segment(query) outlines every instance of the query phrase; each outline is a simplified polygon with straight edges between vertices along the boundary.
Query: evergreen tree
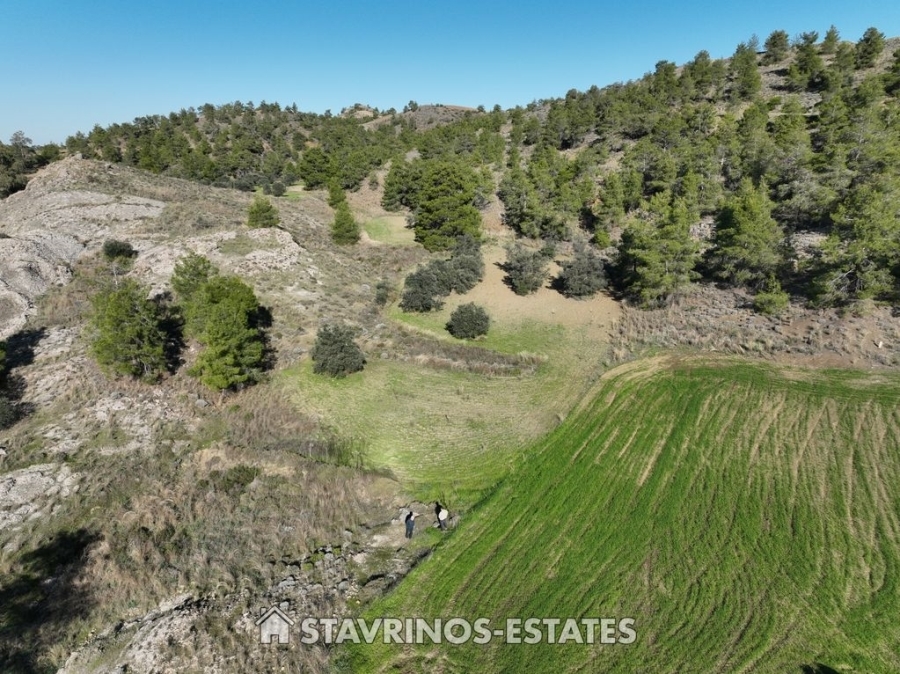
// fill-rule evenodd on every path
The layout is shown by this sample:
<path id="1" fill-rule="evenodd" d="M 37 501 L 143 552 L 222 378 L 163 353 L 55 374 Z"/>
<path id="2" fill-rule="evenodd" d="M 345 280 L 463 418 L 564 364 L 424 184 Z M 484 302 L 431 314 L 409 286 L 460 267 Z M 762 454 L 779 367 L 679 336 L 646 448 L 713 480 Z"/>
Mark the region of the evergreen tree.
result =
<path id="1" fill-rule="evenodd" d="M 823 245 L 820 259 L 821 265 L 816 282 L 816 289 L 820 301 L 829 304 L 838 304 L 857 299 L 880 299 L 892 296 L 897 290 L 897 271 L 900 267 L 900 181 L 888 179 L 877 185 L 866 184 L 857 186 L 833 214 L 835 229 Z"/>
<path id="2" fill-rule="evenodd" d="M 861 39 L 856 43 L 856 65 L 857 69 L 869 68 L 873 66 L 885 47 L 885 35 L 873 27 L 869 27 L 865 32 Z"/>
<path id="3" fill-rule="evenodd" d="M 561 269 L 557 282 L 563 294 L 569 297 L 588 297 L 607 287 L 607 279 L 603 261 L 590 246 L 578 241 L 574 247 L 573 257 L 561 263 Z"/>
<path id="4" fill-rule="evenodd" d="M 624 231 L 618 248 L 617 277 L 624 291 L 643 307 L 655 307 L 676 299 L 696 275 L 694 271 L 699 255 L 699 246 L 690 236 L 689 209 L 682 199 L 676 197 L 663 216 L 655 220 L 634 219 Z"/>
<path id="5" fill-rule="evenodd" d="M 184 305 L 191 302 L 196 292 L 208 281 L 219 272 L 216 267 L 205 257 L 196 253 L 190 253 L 176 263 L 171 281 L 171 285 L 178 298 Z"/>
<path id="6" fill-rule="evenodd" d="M 479 239 L 481 218 L 473 203 L 478 180 L 473 170 L 459 161 L 430 160 L 423 170 L 421 187 L 417 196 L 417 207 L 413 220 L 416 239 L 430 251 L 450 248 L 455 242 L 457 237 L 467 234 Z"/>
<path id="7" fill-rule="evenodd" d="M 362 370 L 366 362 L 363 352 L 353 340 L 353 331 L 350 327 L 338 325 L 325 325 L 318 330 L 315 344 L 311 351 L 311 358 L 314 364 L 313 371 L 318 374 L 327 374 L 334 377 L 343 377 L 349 374 Z"/>
<path id="8" fill-rule="evenodd" d="M 827 55 L 834 54 L 840 42 L 840 37 L 837 28 L 832 24 L 826 33 L 820 47 L 820 53 Z"/>
<path id="9" fill-rule="evenodd" d="M 281 222 L 277 210 L 266 197 L 256 194 L 248 210 L 247 226 L 251 228 L 262 228 L 275 227 Z"/>
<path id="10" fill-rule="evenodd" d="M 781 62 L 788 54 L 790 45 L 789 42 L 789 37 L 786 31 L 780 30 L 776 30 L 769 35 L 764 44 L 765 54 L 762 59 L 763 64 L 771 64 Z"/>
<path id="11" fill-rule="evenodd" d="M 750 285 L 757 284 L 777 271 L 783 259 L 781 248 L 784 240 L 784 233 L 781 227 L 771 216 L 772 204 L 768 196 L 765 184 L 755 187 L 750 180 L 745 179 L 741 183 L 737 193 L 729 198 L 717 219 L 710 255 L 717 275 L 735 285 Z"/>
<path id="12" fill-rule="evenodd" d="M 332 238 L 334 242 L 340 245 L 345 245 L 354 244 L 359 241 L 361 236 L 360 227 L 351 212 L 348 203 L 344 199 L 337 207 L 331 229 Z"/>
<path id="13" fill-rule="evenodd" d="M 150 381 L 159 379 L 166 370 L 166 334 L 162 327 L 164 312 L 157 303 L 147 298 L 147 290 L 131 279 L 124 279 L 116 287 L 100 291 L 91 300 L 93 312 L 91 319 L 92 332 L 91 349 L 98 363 L 113 373 L 135 377 Z"/>
<path id="14" fill-rule="evenodd" d="M 517 241 L 516 243 L 506 248 L 506 259 L 503 268 L 507 275 L 506 281 L 516 294 L 525 295 L 535 292 L 542 287 L 547 278 L 547 268 L 549 260 L 543 251 L 532 251 Z"/>
<path id="15" fill-rule="evenodd" d="M 236 277 L 214 276 L 194 292 L 193 298 L 185 309 L 189 336 L 195 337 L 204 347 L 199 357 L 189 372 L 211 388 L 223 390 L 238 387 L 257 380 L 260 376 L 265 362 L 265 339 L 261 324 L 262 309 L 252 289 Z"/>
<path id="16" fill-rule="evenodd" d="M 756 49 L 752 41 L 739 44 L 731 60 L 730 70 L 732 82 L 731 97 L 732 101 L 750 100 L 761 90 L 761 76 L 758 69 Z"/>

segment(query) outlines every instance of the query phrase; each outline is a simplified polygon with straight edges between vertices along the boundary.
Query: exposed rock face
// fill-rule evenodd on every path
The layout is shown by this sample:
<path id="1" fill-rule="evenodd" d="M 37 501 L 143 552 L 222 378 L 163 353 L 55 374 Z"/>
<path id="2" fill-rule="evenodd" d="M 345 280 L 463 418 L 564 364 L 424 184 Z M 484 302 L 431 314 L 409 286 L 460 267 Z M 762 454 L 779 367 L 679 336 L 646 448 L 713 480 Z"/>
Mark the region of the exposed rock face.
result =
<path id="1" fill-rule="evenodd" d="M 85 190 L 59 190 L 78 177 L 87 163 L 73 157 L 52 165 L 35 177 L 24 191 L 12 195 L 0 203 L 0 275 L 0 341 L 23 327 L 28 316 L 32 313 L 34 300 L 52 286 L 65 284 L 71 279 L 71 266 L 84 252 L 96 250 L 104 240 L 134 224 L 158 217 L 165 205 L 160 201 L 128 195 L 120 196 Z"/>
<path id="2" fill-rule="evenodd" d="M 0 530 L 12 528 L 31 518 L 39 517 L 50 512 L 59 501 L 69 496 L 77 490 L 78 475 L 72 473 L 67 466 L 51 463 L 35 465 L 8 473 L 0 476 Z"/>

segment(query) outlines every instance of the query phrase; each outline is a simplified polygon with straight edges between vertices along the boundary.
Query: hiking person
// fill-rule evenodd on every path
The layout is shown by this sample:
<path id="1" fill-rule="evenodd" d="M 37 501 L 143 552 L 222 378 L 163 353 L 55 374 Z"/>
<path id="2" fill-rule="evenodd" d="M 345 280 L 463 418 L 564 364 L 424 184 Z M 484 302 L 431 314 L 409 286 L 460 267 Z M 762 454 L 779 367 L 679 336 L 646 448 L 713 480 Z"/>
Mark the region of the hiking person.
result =
<path id="1" fill-rule="evenodd" d="M 410 511 L 405 518 L 406 532 L 405 536 L 407 539 L 411 539 L 413 535 L 415 524 L 414 519 L 419 515 L 411 510 Z"/>
<path id="2" fill-rule="evenodd" d="M 438 523 L 441 530 L 446 530 L 447 526 L 447 519 L 449 515 L 449 511 L 437 501 L 435 503 L 435 513 L 438 520 Z"/>

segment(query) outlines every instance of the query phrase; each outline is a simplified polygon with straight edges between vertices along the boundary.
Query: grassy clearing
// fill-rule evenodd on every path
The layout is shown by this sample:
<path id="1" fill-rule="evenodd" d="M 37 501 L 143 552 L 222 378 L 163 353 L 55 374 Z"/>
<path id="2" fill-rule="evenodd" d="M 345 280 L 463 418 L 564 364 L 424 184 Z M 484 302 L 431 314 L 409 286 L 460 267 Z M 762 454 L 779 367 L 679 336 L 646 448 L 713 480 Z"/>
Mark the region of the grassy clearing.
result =
<path id="1" fill-rule="evenodd" d="M 429 367 L 425 356 L 405 361 L 371 358 L 364 371 L 340 380 L 314 375 L 308 361 L 283 373 L 286 389 L 301 409 L 357 441 L 375 467 L 390 470 L 421 498 L 443 497 L 458 506 L 474 502 L 521 459 L 522 448 L 553 428 L 579 397 L 593 368 L 604 352 L 594 344 L 588 353 L 578 331 L 545 325 L 526 325 L 514 330 L 499 329 L 477 345 L 512 354 L 524 352 L 548 356 L 533 375 L 495 376 L 448 368 Z M 421 323 L 420 329 L 430 335 L 438 316 L 408 316 L 410 324 Z"/>
<path id="2" fill-rule="evenodd" d="M 362 226 L 364 230 L 372 240 L 393 245 L 415 245 L 415 235 L 413 230 L 406 226 L 405 216 L 383 216 L 364 222 Z"/>
<path id="3" fill-rule="evenodd" d="M 588 402 L 565 423 L 538 443 L 528 460 L 390 596 L 373 607 L 370 615 L 489 618 L 500 623 L 507 617 L 634 617 L 637 640 L 633 645 L 560 645 L 362 646 L 346 654 L 354 671 L 753 672 L 900 671 L 900 629 L 895 618 L 900 607 L 900 419 L 897 377 L 779 370 L 736 360 L 705 361 L 685 359 L 630 364 L 604 376 Z"/>

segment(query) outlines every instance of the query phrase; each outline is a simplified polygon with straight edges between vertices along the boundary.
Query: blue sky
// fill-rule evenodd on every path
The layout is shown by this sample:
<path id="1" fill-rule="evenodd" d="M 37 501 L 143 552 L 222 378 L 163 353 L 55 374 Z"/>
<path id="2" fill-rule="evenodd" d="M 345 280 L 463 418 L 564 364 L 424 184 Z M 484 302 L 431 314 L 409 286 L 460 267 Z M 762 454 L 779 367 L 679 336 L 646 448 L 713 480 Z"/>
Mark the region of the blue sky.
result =
<path id="1" fill-rule="evenodd" d="M 120 0 L 0 0 L 0 18 L 5 28 L 0 47 L 0 61 L 6 65 L 0 84 L 0 138 L 5 142 L 19 129 L 36 143 L 61 142 L 75 132 L 184 108 L 235 101 L 296 103 L 302 111 L 337 111 L 356 102 L 400 110 L 408 101 L 508 108 L 537 99 L 563 96 L 566 91 L 639 78 L 662 59 L 683 63 L 705 48 L 714 57 L 730 56 L 737 44 L 755 34 L 762 40 L 773 30 L 824 32 L 834 23 L 844 39 L 856 41 L 870 25 L 890 36 L 900 36 L 900 2 L 861 0 L 709 2 L 701 0 L 679 2 L 560 0 L 546 3 L 456 0 L 307 1 L 145 0 L 137 4 Z"/>

